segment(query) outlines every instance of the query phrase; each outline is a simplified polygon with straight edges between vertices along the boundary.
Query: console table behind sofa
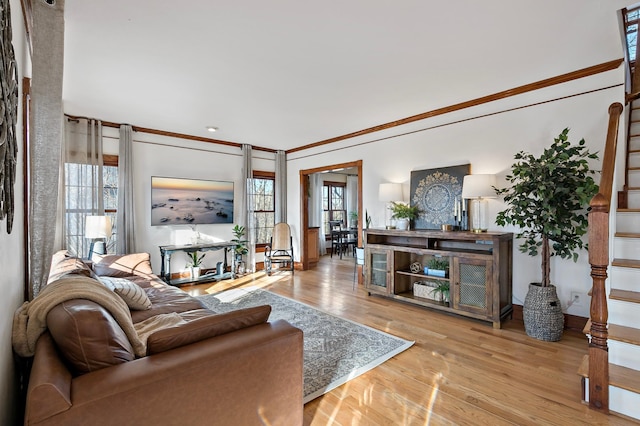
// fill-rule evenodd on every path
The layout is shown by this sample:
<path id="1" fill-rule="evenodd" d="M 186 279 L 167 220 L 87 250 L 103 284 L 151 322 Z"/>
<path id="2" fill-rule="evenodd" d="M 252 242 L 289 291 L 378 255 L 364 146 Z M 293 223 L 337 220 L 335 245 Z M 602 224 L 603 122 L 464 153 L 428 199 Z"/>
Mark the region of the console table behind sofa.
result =
<path id="1" fill-rule="evenodd" d="M 160 277 L 169 284 L 176 285 L 200 281 L 212 281 L 212 277 L 203 276 L 197 280 L 189 278 L 183 279 L 171 280 L 171 257 L 174 252 L 182 252 L 191 253 L 199 251 L 215 251 L 224 249 L 224 254 L 223 271 L 227 271 L 227 249 L 234 249 L 237 244 L 229 241 L 223 241 L 221 242 L 202 243 L 179 245 L 163 245 L 159 246 L 161 257 L 161 272 Z M 231 263 L 231 274 L 230 278 L 235 279 L 235 257 L 232 252 Z"/>

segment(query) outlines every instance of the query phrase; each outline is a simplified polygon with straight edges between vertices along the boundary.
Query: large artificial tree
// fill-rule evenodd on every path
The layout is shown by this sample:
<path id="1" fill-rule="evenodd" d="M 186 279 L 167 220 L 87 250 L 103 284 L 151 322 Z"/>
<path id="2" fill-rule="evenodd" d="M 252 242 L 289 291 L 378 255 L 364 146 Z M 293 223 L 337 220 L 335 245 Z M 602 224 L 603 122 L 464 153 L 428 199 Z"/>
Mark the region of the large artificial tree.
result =
<path id="1" fill-rule="evenodd" d="M 521 151 L 514 156 L 516 161 L 512 166 L 511 174 L 505 177 L 511 186 L 495 191 L 502 196 L 509 207 L 497 215 L 496 224 L 503 226 L 508 224 L 517 225 L 521 229 L 517 237 L 525 240 L 519 245 L 520 251 L 535 257 L 540 251 L 542 259 L 542 277 L 541 286 L 546 287 L 550 286 L 550 259 L 553 255 L 578 260 L 578 249 L 587 248 L 583 238 L 587 231 L 588 223 L 586 207 L 598 191 L 598 187 L 593 178 L 595 172 L 589 168 L 589 160 L 598 160 L 597 153 L 590 153 L 583 138 L 577 145 L 572 145 L 568 140 L 569 129 L 565 128 L 539 158 Z"/>

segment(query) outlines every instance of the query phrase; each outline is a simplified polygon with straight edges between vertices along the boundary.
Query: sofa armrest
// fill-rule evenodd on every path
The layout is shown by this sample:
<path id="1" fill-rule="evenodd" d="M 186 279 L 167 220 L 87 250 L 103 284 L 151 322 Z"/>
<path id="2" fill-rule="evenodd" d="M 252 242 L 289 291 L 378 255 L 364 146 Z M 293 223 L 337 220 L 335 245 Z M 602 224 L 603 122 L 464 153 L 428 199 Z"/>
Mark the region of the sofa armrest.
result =
<path id="1" fill-rule="evenodd" d="M 72 408 L 51 418 L 41 424 L 188 424 L 192 425 L 225 424 L 264 424 L 281 425 L 302 424 L 303 402 L 303 354 L 302 331 L 280 320 L 245 328 L 174 349 L 89 373 L 73 379 L 73 393 Z"/>
<path id="2" fill-rule="evenodd" d="M 25 416 L 25 424 L 37 423 L 37 422 L 68 410 L 71 408 L 71 390 L 72 376 L 59 357 L 50 334 L 47 332 L 40 336 L 37 342 L 28 386 Z"/>
<path id="3" fill-rule="evenodd" d="M 223 334 L 262 323 L 264 323 L 268 320 L 271 310 L 270 305 L 264 305 L 255 307 L 237 310 L 220 314 L 214 314 L 193 320 L 177 326 L 163 329 L 156 332 L 150 335 L 147 341 L 147 354 L 151 355 L 173 349 Z"/>

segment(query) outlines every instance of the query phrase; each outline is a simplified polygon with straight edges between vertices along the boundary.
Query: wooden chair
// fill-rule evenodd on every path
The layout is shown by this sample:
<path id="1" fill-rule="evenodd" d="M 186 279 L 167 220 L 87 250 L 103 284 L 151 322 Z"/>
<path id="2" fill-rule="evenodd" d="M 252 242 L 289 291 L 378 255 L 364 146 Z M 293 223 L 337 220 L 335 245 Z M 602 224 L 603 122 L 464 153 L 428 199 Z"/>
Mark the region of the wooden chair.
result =
<path id="1" fill-rule="evenodd" d="M 345 246 L 343 242 L 343 238 L 342 221 L 338 220 L 329 221 L 331 241 L 331 258 L 334 253 L 338 253 L 342 259 L 342 254 L 345 249 Z"/>
<path id="2" fill-rule="evenodd" d="M 356 254 L 356 250 L 358 242 L 358 228 L 350 228 L 344 230 L 343 243 L 346 247 L 345 252 L 351 249 L 352 254 L 355 258 Z"/>
<path id="3" fill-rule="evenodd" d="M 290 270 L 294 275 L 294 264 L 292 238 L 289 225 L 285 223 L 279 223 L 274 226 L 272 236 L 269 244 L 265 248 L 264 262 L 267 275 L 271 275 L 273 263 L 274 264 L 284 265 L 286 267 L 277 269 Z"/>

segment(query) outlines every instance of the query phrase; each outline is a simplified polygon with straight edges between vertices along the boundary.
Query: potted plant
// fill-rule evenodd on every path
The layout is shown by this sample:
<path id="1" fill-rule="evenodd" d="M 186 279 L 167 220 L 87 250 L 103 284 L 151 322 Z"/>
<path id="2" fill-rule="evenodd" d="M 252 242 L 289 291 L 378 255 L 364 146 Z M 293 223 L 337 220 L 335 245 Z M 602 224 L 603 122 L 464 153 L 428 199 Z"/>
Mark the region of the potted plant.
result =
<path id="1" fill-rule="evenodd" d="M 349 224 L 350 228 L 356 228 L 358 225 L 358 212 L 356 211 L 351 211 L 349 214 L 350 223 Z"/>
<path id="2" fill-rule="evenodd" d="M 244 273 L 244 263 L 241 256 L 248 254 L 248 248 L 246 244 L 249 240 L 243 239 L 246 231 L 245 226 L 235 225 L 232 230 L 234 237 L 230 241 L 236 244 L 234 251 L 236 270 L 237 273 Z"/>
<path id="3" fill-rule="evenodd" d="M 372 219 L 370 215 L 369 215 L 367 210 L 365 210 L 365 229 L 367 229 L 370 227 Z"/>
<path id="4" fill-rule="evenodd" d="M 407 204 L 400 202 L 392 202 L 391 205 L 392 219 L 396 219 L 396 229 L 407 230 L 409 227 L 410 220 L 416 219 L 419 215 L 420 211 L 418 205 L 411 206 Z"/>
<path id="5" fill-rule="evenodd" d="M 205 253 L 201 254 L 197 251 L 187 253 L 190 259 L 186 266 L 190 268 L 191 274 L 191 279 L 195 280 L 199 279 L 200 275 L 202 261 L 205 256 Z"/>
<path id="6" fill-rule="evenodd" d="M 449 303 L 450 288 L 450 284 L 448 281 L 440 280 L 434 280 L 435 287 L 431 290 L 436 299 L 444 303 Z"/>
<path id="7" fill-rule="evenodd" d="M 527 334 L 541 340 L 556 341 L 561 339 L 564 323 L 562 309 L 556 293 L 556 287 L 550 283 L 550 256 L 578 259 L 578 250 L 586 247 L 583 237 L 587 231 L 588 224 L 586 207 L 599 189 L 592 176 L 596 171 L 590 170 L 588 161 L 598 159 L 597 153 L 590 153 L 583 138 L 576 146 L 568 141 L 568 128 L 563 130 L 550 146 L 538 157 L 521 151 L 515 155 L 516 162 L 512 165 L 511 172 L 505 179 L 511 184 L 508 188 L 496 189 L 497 194 L 502 195 L 509 207 L 497 215 L 496 222 L 499 226 L 517 225 L 522 230 L 515 236 L 524 240 L 519 247 L 521 252 L 534 256 L 541 254 L 541 283 L 531 283 L 523 305 L 523 315 Z"/>
<path id="8" fill-rule="evenodd" d="M 426 268 L 425 269 L 425 274 L 433 276 L 445 277 L 448 275 L 449 263 L 448 259 L 436 257 L 434 257 L 429 260 Z"/>

